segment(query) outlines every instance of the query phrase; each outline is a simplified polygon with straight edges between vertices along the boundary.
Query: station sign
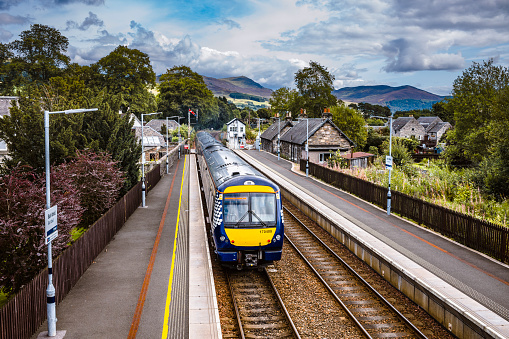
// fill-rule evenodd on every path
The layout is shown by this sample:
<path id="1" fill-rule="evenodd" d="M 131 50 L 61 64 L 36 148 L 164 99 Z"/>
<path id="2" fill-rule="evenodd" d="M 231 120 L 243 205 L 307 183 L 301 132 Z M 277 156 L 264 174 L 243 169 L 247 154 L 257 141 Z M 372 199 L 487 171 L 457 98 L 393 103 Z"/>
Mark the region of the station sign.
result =
<path id="1" fill-rule="evenodd" d="M 50 242 L 58 236 L 57 223 L 57 205 L 56 205 L 46 210 L 45 211 L 45 239 L 46 239 L 45 243 L 47 244 Z"/>
<path id="2" fill-rule="evenodd" d="M 388 170 L 392 170 L 393 158 L 392 156 L 386 156 L 386 169 Z"/>

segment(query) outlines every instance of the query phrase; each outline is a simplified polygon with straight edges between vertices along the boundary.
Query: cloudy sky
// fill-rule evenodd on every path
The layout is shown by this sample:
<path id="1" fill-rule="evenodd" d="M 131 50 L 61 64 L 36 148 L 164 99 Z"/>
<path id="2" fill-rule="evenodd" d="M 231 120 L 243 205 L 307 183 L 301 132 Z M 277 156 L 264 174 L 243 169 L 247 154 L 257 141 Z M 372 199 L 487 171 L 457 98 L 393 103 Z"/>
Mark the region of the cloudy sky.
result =
<path id="1" fill-rule="evenodd" d="M 497 65 L 509 66 L 509 0 L 246 0 L 0 0 L 0 41 L 6 43 L 19 38 L 20 32 L 30 29 L 30 24 L 43 24 L 56 28 L 69 39 L 68 53 L 72 60 L 80 64 L 90 64 L 105 56 L 119 45 L 125 45 L 147 53 L 157 74 L 163 73 L 174 65 L 186 65 L 200 74 L 214 77 L 247 76 L 266 87 L 274 89 L 284 86 L 294 87 L 293 77 L 297 70 L 308 65 L 310 60 L 317 61 L 335 75 L 335 88 L 363 85 L 410 85 L 441 95 L 450 94 L 453 81 L 473 63 L 493 58 Z"/>

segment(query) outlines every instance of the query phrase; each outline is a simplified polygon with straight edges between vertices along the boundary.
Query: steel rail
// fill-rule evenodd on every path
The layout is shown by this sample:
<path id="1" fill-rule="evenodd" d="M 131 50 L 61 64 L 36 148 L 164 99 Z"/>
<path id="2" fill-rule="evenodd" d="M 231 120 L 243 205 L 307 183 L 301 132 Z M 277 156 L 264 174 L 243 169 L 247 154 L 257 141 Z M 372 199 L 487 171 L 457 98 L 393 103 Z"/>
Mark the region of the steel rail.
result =
<path id="1" fill-rule="evenodd" d="M 326 249 L 326 251 L 334 257 L 346 268 L 363 284 L 385 304 L 390 310 L 396 314 L 398 318 L 416 334 L 419 338 L 424 339 L 428 338 L 412 323 L 403 315 L 385 298 L 364 279 L 349 265 L 340 257 L 303 223 L 291 212 L 285 207 L 283 207 L 286 212 L 302 227 L 316 240 Z M 316 274 L 319 275 L 319 273 L 315 271 Z M 312 265 L 309 262 L 308 265 Z M 294 246 L 292 242 L 292 246 Z M 306 262 L 308 262 L 306 258 Z"/>

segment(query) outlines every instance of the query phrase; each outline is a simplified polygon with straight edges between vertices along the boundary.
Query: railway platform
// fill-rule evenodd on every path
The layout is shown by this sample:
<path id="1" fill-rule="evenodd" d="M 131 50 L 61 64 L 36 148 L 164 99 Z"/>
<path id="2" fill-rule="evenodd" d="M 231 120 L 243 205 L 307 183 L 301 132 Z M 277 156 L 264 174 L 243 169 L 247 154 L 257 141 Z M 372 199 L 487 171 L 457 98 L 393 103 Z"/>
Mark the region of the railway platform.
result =
<path id="1" fill-rule="evenodd" d="M 181 158 L 146 196 L 146 207 L 138 208 L 56 309 L 58 335 L 66 339 L 97 338 L 221 338 L 221 330 L 210 261 L 196 167 L 195 154 Z M 31 339 L 46 338 L 47 325 L 46 321 Z"/>
<path id="2" fill-rule="evenodd" d="M 305 175 L 297 169 L 297 165 L 266 152 L 265 151 L 238 151 L 239 154 L 277 183 L 280 187 L 296 197 L 323 219 L 328 219 L 337 233 L 336 237 L 344 240 L 354 252 L 403 292 L 411 297 L 454 334 L 462 338 L 509 338 L 509 266 L 463 246 L 427 229 L 394 215 L 388 216 L 386 211 L 344 192 Z"/>

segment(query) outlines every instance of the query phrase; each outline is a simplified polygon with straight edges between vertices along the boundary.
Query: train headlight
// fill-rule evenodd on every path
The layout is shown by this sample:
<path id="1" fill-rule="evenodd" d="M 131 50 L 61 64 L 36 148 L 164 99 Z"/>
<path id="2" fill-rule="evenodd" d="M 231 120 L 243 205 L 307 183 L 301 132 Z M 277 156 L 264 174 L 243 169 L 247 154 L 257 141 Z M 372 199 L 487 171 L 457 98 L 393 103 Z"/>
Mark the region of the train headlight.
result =
<path id="1" fill-rule="evenodd" d="M 275 237 L 278 242 L 281 238 L 282 237 L 278 234 L 279 235 L 275 235 L 277 236 Z"/>
<path id="2" fill-rule="evenodd" d="M 220 241 L 224 242 L 226 238 L 224 237 L 226 236 L 220 236 Z"/>

